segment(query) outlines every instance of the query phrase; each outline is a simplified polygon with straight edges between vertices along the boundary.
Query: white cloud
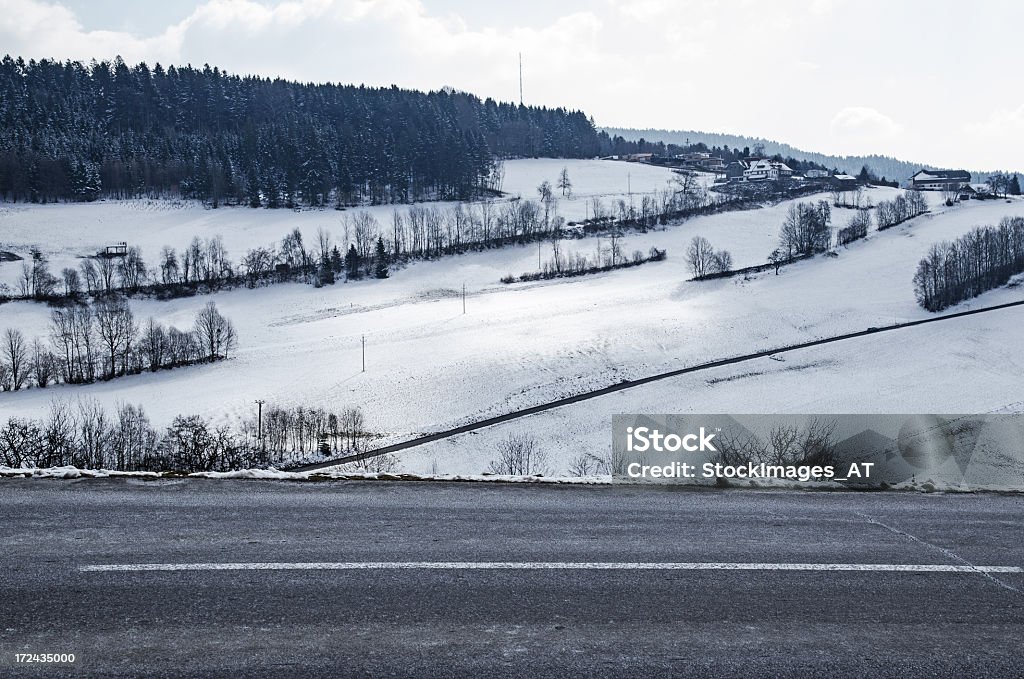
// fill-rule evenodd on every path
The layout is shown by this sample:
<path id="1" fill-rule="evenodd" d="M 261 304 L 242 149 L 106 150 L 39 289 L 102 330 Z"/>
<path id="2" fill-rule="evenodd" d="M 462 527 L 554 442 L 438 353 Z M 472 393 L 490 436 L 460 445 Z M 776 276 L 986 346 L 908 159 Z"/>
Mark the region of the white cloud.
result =
<path id="1" fill-rule="evenodd" d="M 49 4 L 35 0 L 0 0 L 0 42 L 5 52 L 26 57 L 88 60 L 92 58 L 108 58 L 120 54 L 128 61 L 174 59 L 177 55 L 181 37 L 177 27 L 170 27 L 160 35 L 142 39 L 124 32 L 105 30 L 85 30 L 73 12 L 58 4 Z"/>
<path id="2" fill-rule="evenodd" d="M 975 166 L 1020 164 L 1024 153 L 1020 98 L 987 71 L 962 60 L 945 61 L 940 72 L 908 76 L 892 67 L 933 49 L 931 34 L 952 30 L 946 13 L 963 10 L 957 0 L 933 0 L 933 11 L 924 14 L 884 0 L 610 0 L 585 4 L 572 0 L 565 10 L 538 0 L 518 0 L 516 13 L 493 14 L 480 4 L 464 12 L 448 4 L 444 14 L 431 9 L 429 0 L 204 0 L 174 23 L 144 34 L 108 29 L 126 23 L 114 9 L 105 23 L 92 10 L 80 16 L 53 0 L 0 0 L 0 50 L 29 58 L 109 59 L 119 53 L 129 62 L 215 64 L 228 71 L 315 81 L 349 82 L 433 89 L 446 85 L 504 100 L 518 99 L 517 53 L 522 52 L 526 103 L 583 108 L 601 124 L 735 132 L 778 139 L 807 149 L 836 153 L 878 152 L 931 162 Z M 1005 8 L 1006 20 L 956 34 L 960 52 L 986 51 L 992 64 L 1014 60 L 1014 18 L 1024 19 L 1024 9 Z M 884 102 L 884 111 L 854 104 Z M 872 35 L 873 49 L 864 50 L 863 35 Z M 995 111 L 986 119 L 976 111 Z"/>
<path id="3" fill-rule="evenodd" d="M 998 109 L 991 114 L 988 119 L 980 122 L 972 122 L 965 124 L 964 129 L 967 134 L 989 140 L 1009 142 L 1016 140 L 1024 139 L 1024 103 L 1014 110 L 1004 109 Z"/>
<path id="4" fill-rule="evenodd" d="M 201 24 L 213 29 L 220 30 L 240 28 L 251 33 L 257 33 L 272 27 L 285 30 L 297 27 L 308 21 L 321 17 L 331 8 L 332 0 L 305 0 L 282 2 L 276 5 L 267 5 L 249 0 L 212 0 L 196 8 L 195 12 L 183 23 L 187 26 Z"/>
<path id="5" fill-rule="evenodd" d="M 842 109 L 831 120 L 830 127 L 834 135 L 861 142 L 880 142 L 892 140 L 902 134 L 904 130 L 903 126 L 884 114 L 871 107 L 862 107 L 856 106 Z"/>

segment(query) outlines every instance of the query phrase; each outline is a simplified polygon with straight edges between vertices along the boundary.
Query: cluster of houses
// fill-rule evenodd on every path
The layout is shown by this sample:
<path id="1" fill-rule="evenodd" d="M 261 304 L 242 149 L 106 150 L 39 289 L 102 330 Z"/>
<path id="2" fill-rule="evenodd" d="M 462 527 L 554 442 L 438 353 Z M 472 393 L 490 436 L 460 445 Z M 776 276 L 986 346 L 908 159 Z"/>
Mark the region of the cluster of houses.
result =
<path id="1" fill-rule="evenodd" d="M 719 183 L 776 181 L 800 177 L 785 163 L 767 158 L 752 157 L 727 163 L 720 157 L 714 156 L 707 152 L 694 152 L 672 156 L 670 160 L 673 165 L 689 170 L 714 173 Z M 855 189 L 856 178 L 843 174 L 834 174 L 826 170 L 813 169 L 806 172 L 803 176 L 807 179 L 826 181 L 846 189 Z M 649 163 L 655 161 L 655 153 L 637 153 L 620 156 L 613 156 L 608 159 L 623 160 L 629 162 Z M 663 163 L 665 159 L 659 159 L 659 164 Z"/>
<path id="2" fill-rule="evenodd" d="M 785 163 L 767 158 L 752 157 L 725 163 L 722 158 L 713 156 L 706 151 L 673 155 L 671 159 L 678 166 L 691 170 L 715 173 L 719 183 L 776 181 L 800 177 Z M 990 197 L 990 188 L 984 184 L 971 184 L 971 173 L 963 170 L 935 170 L 921 169 L 908 180 L 908 188 L 926 191 L 942 191 L 956 194 L 956 200 L 966 200 Z M 803 173 L 803 179 L 826 182 L 844 191 L 856 189 L 857 179 L 850 175 L 832 172 L 822 169 L 810 169 Z M 655 159 L 655 153 L 638 153 L 622 156 L 614 156 L 609 159 L 648 163 Z"/>
<path id="3" fill-rule="evenodd" d="M 790 167 L 783 162 L 765 158 L 748 158 L 731 162 L 721 170 L 721 180 L 728 182 L 748 182 L 775 181 L 801 177 Z M 855 177 L 822 169 L 811 169 L 804 172 L 803 179 L 823 181 L 834 185 L 843 190 L 852 190 L 856 188 L 857 181 Z"/>

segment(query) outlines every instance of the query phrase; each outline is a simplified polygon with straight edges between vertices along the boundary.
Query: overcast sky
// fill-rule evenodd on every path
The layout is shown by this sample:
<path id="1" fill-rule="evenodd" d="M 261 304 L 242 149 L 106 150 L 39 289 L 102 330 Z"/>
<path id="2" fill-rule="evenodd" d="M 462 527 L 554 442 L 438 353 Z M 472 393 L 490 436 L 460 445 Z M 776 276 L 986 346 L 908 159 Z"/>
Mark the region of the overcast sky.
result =
<path id="1" fill-rule="evenodd" d="M 273 75 L 296 79 L 431 89 L 449 86 L 502 100 L 518 100 L 518 53 L 522 51 L 525 103 L 583 109 L 600 125 L 704 130 L 765 137 L 815 151 L 844 154 L 878 153 L 921 162 L 978 169 L 1024 168 L 1024 90 L 1020 86 L 1024 57 L 1024 1 L 964 2 L 960 0 L 695 0 L 502 0 L 498 2 L 451 0 L 212 0 L 208 1 L 0 0 L 0 51 L 29 58 L 109 59 L 119 53 L 128 63 L 215 65 L 235 73 Z"/>

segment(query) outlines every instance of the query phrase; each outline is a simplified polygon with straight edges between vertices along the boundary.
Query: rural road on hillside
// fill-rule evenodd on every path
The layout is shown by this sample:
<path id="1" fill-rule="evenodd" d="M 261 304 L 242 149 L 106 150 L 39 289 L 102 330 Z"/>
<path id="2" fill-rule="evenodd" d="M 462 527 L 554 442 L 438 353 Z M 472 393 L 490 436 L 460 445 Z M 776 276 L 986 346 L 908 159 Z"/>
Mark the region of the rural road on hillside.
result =
<path id="1" fill-rule="evenodd" d="M 600 388 L 581 392 L 576 394 L 434 432 L 401 442 L 362 452 L 309 464 L 281 467 L 292 471 L 312 471 L 334 467 L 342 464 L 402 451 L 455 436 L 610 394 L 689 374 L 760 359 L 783 353 L 866 337 L 880 333 L 890 333 L 933 323 L 946 322 L 982 314 L 1017 308 L 1024 306 L 1024 299 L 1018 301 L 988 306 L 879 327 L 871 327 L 866 329 L 721 359 L 689 366 L 630 380 L 625 380 Z"/>
<path id="2" fill-rule="evenodd" d="M 485 677 L 830 676 L 1018 677 L 1024 675 L 1024 498 L 1018 496 L 715 490 L 707 489 L 383 482 L 299 483 L 197 480 L 11 480 L 0 481 L 0 676 Z M 76 653 L 75 666 L 15 665 L 15 653 Z"/>

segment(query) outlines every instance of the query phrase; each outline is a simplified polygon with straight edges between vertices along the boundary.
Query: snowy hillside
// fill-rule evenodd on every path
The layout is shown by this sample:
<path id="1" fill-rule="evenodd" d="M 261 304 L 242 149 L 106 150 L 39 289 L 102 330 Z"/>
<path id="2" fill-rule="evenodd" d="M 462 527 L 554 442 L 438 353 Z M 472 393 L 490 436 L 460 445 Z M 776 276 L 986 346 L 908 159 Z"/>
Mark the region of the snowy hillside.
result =
<path id="1" fill-rule="evenodd" d="M 933 212 L 824 256 L 751 277 L 692 283 L 683 256 L 690 239 L 699 234 L 732 253 L 737 267 L 762 263 L 775 246 L 788 203 L 757 210 L 718 214 L 624 238 L 623 251 L 667 248 L 668 260 L 605 274 L 531 284 L 500 285 L 502 275 L 536 270 L 538 255 L 550 257 L 550 244 L 516 247 L 420 262 L 393 272 L 391 278 L 314 287 L 297 283 L 222 292 L 213 297 L 239 330 L 240 345 L 232 360 L 83 386 L 63 386 L 0 394 L 3 415 L 41 415 L 51 400 L 94 397 L 107 406 L 140 402 L 158 427 L 178 414 L 208 413 L 221 422 L 253 414 L 255 398 L 279 405 L 362 406 L 370 429 L 397 440 L 628 379 L 706 361 L 930 315 L 917 306 L 911 285 L 914 268 L 930 245 L 1009 215 L 1024 215 L 1024 201 L 971 202 L 952 208 L 933 205 Z M 493 457 L 495 437 L 527 427 L 543 429 L 559 473 L 580 450 L 603 450 L 610 442 L 610 414 L 635 411 L 660 412 L 986 412 L 1003 408 L 1020 409 L 1019 379 L 1024 363 L 1016 347 L 1024 322 L 1017 310 L 817 349 L 625 392 L 405 454 L 402 467 L 415 472 L 481 473 Z M 222 235 L 234 258 L 247 246 L 277 240 L 295 226 L 311 236 L 321 225 L 340 237 L 337 211 L 208 210 L 192 205 L 103 203 L 90 205 L 4 206 L 0 215 L 0 248 L 22 251 L 35 244 L 51 255 L 55 269 L 109 241 L 128 240 L 151 254 L 164 243 L 183 247 L 193 235 Z M 597 161 L 517 161 L 506 164 L 506 191 L 528 194 L 544 179 L 554 183 L 562 166 L 568 167 L 577 199 L 560 201 L 559 212 L 573 219 L 588 196 L 626 196 L 626 172 L 633 192 L 661 190 L 671 174 L 656 168 Z M 186 327 L 209 295 L 169 301 L 131 300 L 135 315 Z M 0 305 L 0 328 L 17 327 L 29 336 L 47 336 L 49 311 L 44 305 L 23 302 Z M 1018 288 L 990 292 L 960 308 L 1022 298 Z M 597 247 L 596 237 L 567 241 L 563 247 L 588 253 Z M 868 195 L 874 203 L 892 196 L 895 190 L 874 188 Z M 835 209 L 833 223 L 842 227 L 854 211 Z M 952 372 L 986 377 L 951 385 Z M 365 334 L 367 370 L 361 373 L 360 340 Z M 369 208 L 384 222 L 394 207 Z M 459 295 L 464 283 L 468 294 L 466 315 Z M 0 264 L 7 281 L 16 264 Z"/>
<path id="2" fill-rule="evenodd" d="M 384 205 L 340 211 L 332 209 L 253 209 L 241 207 L 212 209 L 195 201 L 136 200 L 132 201 L 99 201 L 94 203 L 37 205 L 0 203 L 0 249 L 27 258 L 31 247 L 37 247 L 50 258 L 51 268 L 56 274 L 64 267 L 77 267 L 80 257 L 92 255 L 103 247 L 124 241 L 140 247 L 151 264 L 165 244 L 181 251 L 196 236 L 204 239 L 220 235 L 230 255 L 237 260 L 250 247 L 278 242 L 294 228 L 299 228 L 307 243 L 313 243 L 318 228 L 326 229 L 340 239 L 343 235 L 343 221 L 360 211 L 371 213 L 386 230 L 395 210 L 406 213 L 409 205 Z M 538 199 L 537 187 L 546 180 L 555 188 L 561 169 L 566 168 L 573 183 L 572 194 L 564 198 L 557 188 L 558 212 L 568 220 L 584 219 L 589 201 L 596 196 L 609 206 L 616 200 L 634 198 L 666 189 L 674 176 L 668 169 L 634 163 L 588 160 L 527 159 L 504 162 L 503 190 L 508 198 Z M 0 281 L 16 289 L 21 263 L 0 261 Z"/>

